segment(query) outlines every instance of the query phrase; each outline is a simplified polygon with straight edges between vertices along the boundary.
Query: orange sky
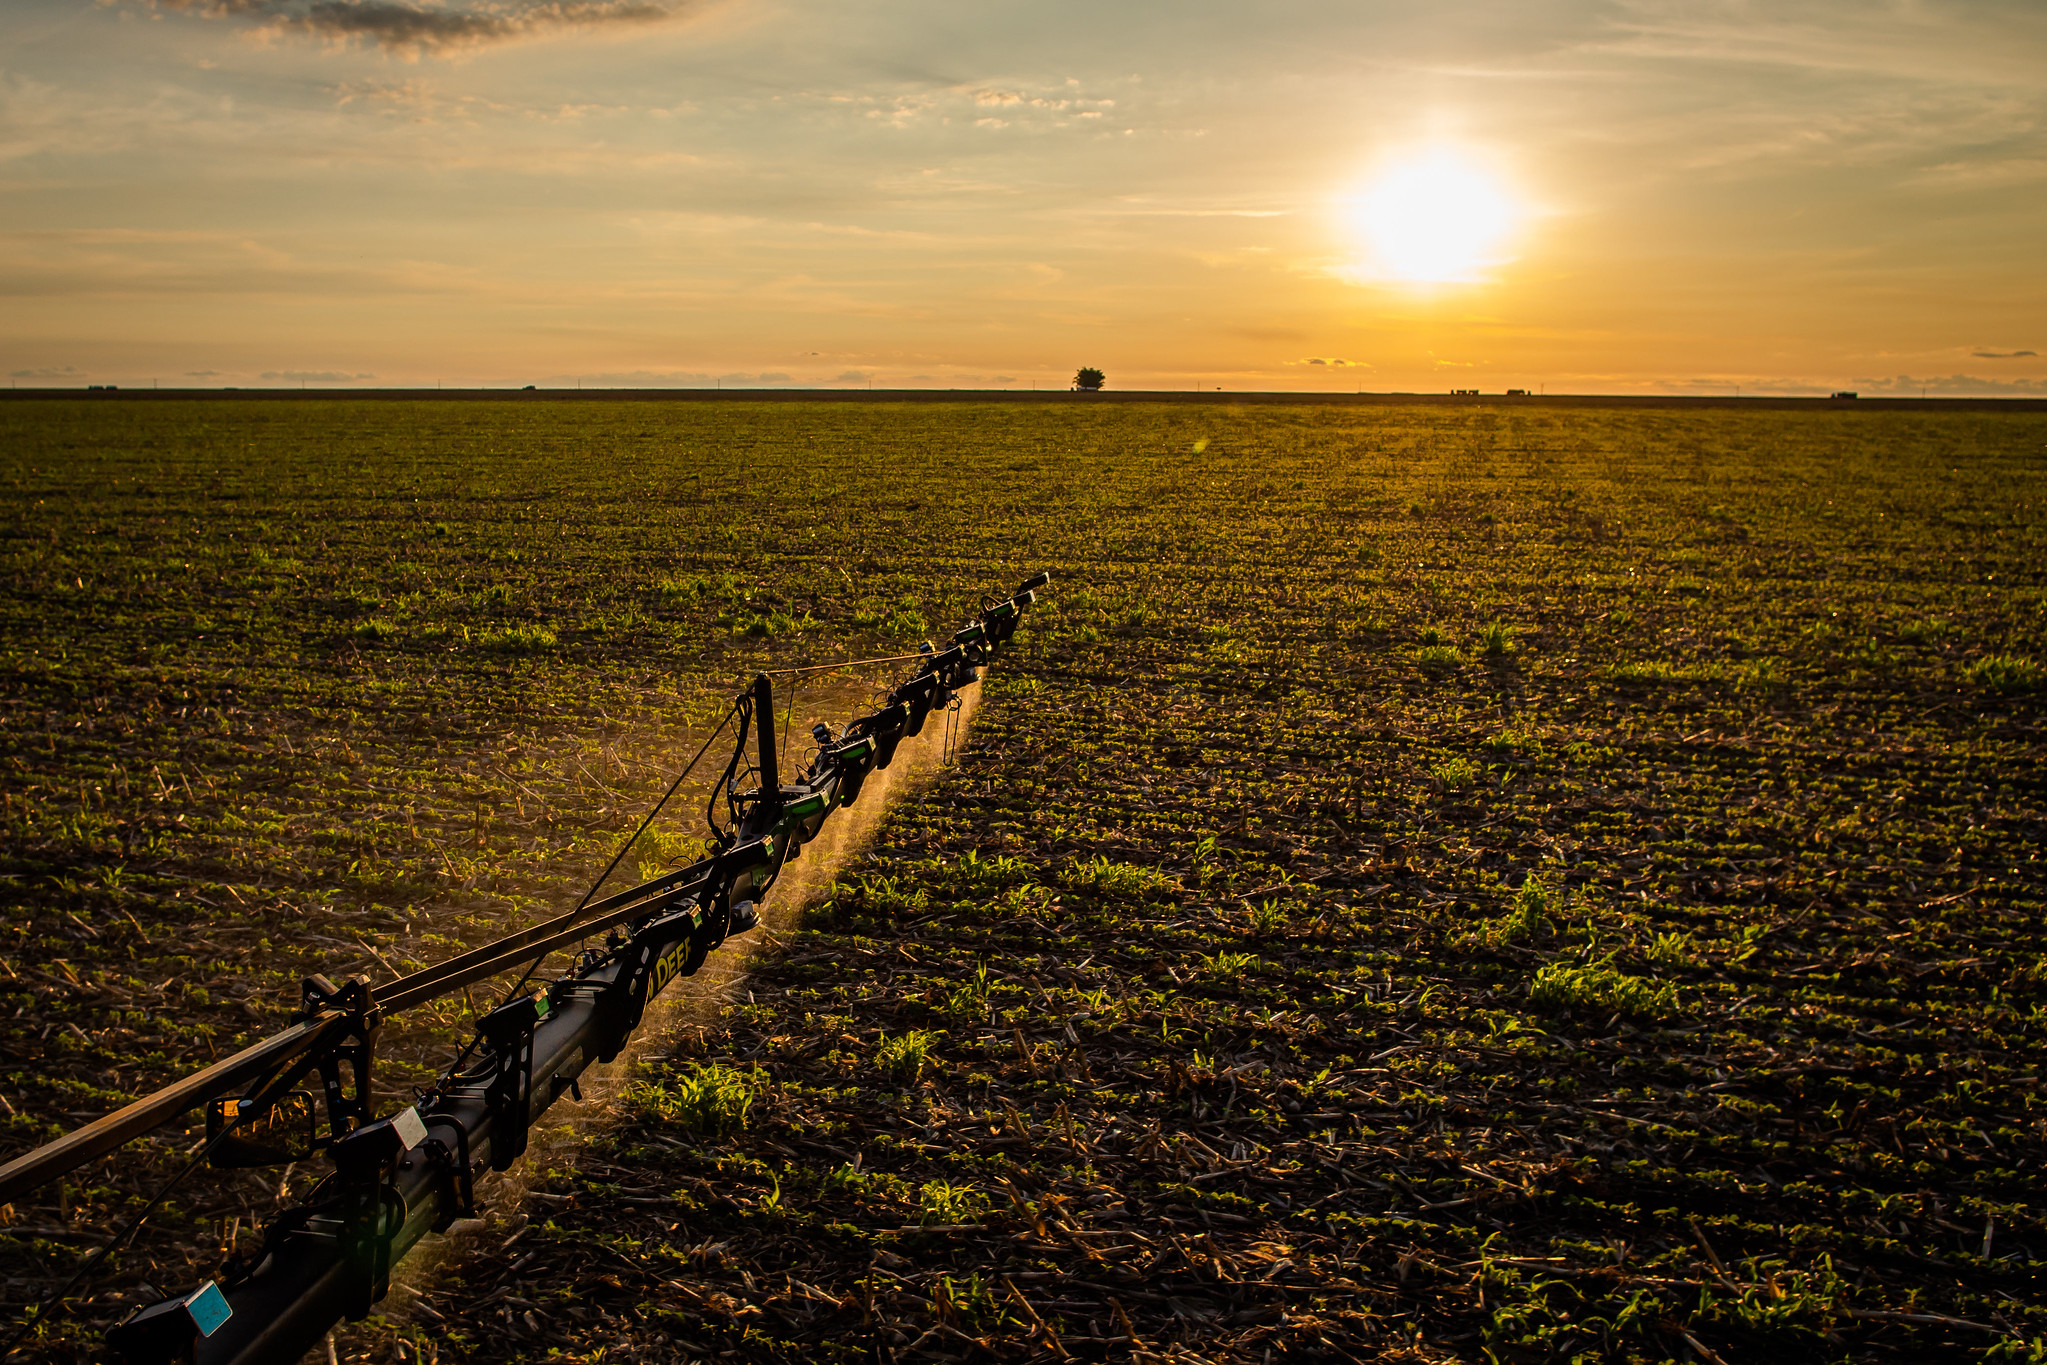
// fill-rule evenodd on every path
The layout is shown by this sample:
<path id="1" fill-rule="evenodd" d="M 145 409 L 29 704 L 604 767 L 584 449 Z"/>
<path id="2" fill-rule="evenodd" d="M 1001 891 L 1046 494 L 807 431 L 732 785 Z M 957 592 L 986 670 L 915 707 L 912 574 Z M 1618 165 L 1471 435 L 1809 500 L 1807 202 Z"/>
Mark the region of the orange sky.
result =
<path id="1" fill-rule="evenodd" d="M 12 0 L 0 14 L 0 359 L 17 384 L 658 384 L 1062 387 L 1081 363 L 1106 369 L 1112 387 L 1418 390 L 1546 386 L 1551 392 L 2047 392 L 2047 6 L 2024 2 L 1313 4 L 962 5 L 731 0 Z"/>

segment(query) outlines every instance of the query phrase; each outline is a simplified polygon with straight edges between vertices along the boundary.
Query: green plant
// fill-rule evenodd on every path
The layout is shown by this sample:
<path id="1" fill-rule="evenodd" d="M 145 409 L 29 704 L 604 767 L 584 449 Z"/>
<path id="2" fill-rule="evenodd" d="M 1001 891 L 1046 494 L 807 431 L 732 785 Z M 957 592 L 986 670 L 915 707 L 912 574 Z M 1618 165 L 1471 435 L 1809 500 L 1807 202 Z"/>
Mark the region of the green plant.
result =
<path id="1" fill-rule="evenodd" d="M 930 1300 L 934 1318 L 941 1322 L 958 1323 L 982 1331 L 999 1327 L 1010 1318 L 995 1290 L 993 1281 L 975 1272 L 963 1279 L 941 1274 L 932 1291 Z"/>
<path id="2" fill-rule="evenodd" d="M 1481 653 L 1489 658 L 1501 658 L 1514 652 L 1516 631 L 1513 627 L 1495 621 L 1483 627 L 1477 637 Z"/>
<path id="3" fill-rule="evenodd" d="M 1518 889 L 1506 914 L 1486 921 L 1462 940 L 1464 946 L 1495 947 L 1529 940 L 1553 928 L 1547 915 L 1555 894 L 1539 877 L 1529 876 Z"/>
<path id="4" fill-rule="evenodd" d="M 930 892 L 912 879 L 892 877 L 862 876 L 854 883 L 868 909 L 878 916 L 894 917 L 913 916 L 924 912 L 930 907 Z"/>
<path id="5" fill-rule="evenodd" d="M 2020 1335 L 2014 1334 L 1992 1344 L 1986 1349 L 1983 1359 L 1987 1362 L 2012 1362 L 2016 1365 L 2047 1365 L 2047 1336 L 2035 1335 L 2029 1340 Z"/>
<path id="6" fill-rule="evenodd" d="M 1510 942 L 1532 937 L 1550 927 L 1547 914 L 1554 896 L 1550 888 L 1541 878 L 1530 876 L 1516 889 L 1512 911 L 1500 921 L 1502 935 Z"/>
<path id="7" fill-rule="evenodd" d="M 924 1183 L 919 1193 L 921 1213 L 920 1222 L 926 1225 L 954 1225 L 974 1222 L 989 1205 L 988 1195 L 973 1187 L 939 1179 Z"/>
<path id="8" fill-rule="evenodd" d="M 1552 962 L 1539 969 L 1531 983 L 1531 1000 L 1537 1005 L 1552 1008 L 1593 1007 L 1639 1018 L 1657 1019 L 1674 1013 L 1679 1005 L 1675 985 L 1624 974 L 1604 961 L 1584 966 Z"/>
<path id="9" fill-rule="evenodd" d="M 1463 655 L 1454 646 L 1430 645 L 1418 649 L 1414 655 L 1418 663 L 1425 671 L 1443 671 L 1459 666 L 1464 662 Z"/>
<path id="10" fill-rule="evenodd" d="M 1897 632 L 1898 639 L 1903 643 L 1924 644 L 1936 641 L 1947 635 L 1951 629 L 1951 621 L 1939 618 L 1927 618 L 1906 622 Z"/>
<path id="11" fill-rule="evenodd" d="M 1619 682 L 1660 684 L 1719 680 L 1728 675 L 1725 667 L 1717 663 L 1705 662 L 1675 664 L 1663 661 L 1638 661 L 1617 663 L 1606 666 L 1601 674 L 1609 680 Z"/>
<path id="12" fill-rule="evenodd" d="M 1001 886 L 1024 880 L 1032 869 L 1021 859 L 1007 855 L 984 856 L 977 850 L 970 849 L 952 864 L 951 871 L 960 882 L 973 887 Z"/>
<path id="13" fill-rule="evenodd" d="M 1696 945 L 1691 935 L 1684 932 L 1667 932 L 1658 934 L 1644 952 L 1644 957 L 1653 964 L 1669 967 L 1682 967 L 1696 965 Z"/>
<path id="14" fill-rule="evenodd" d="M 839 1192 L 856 1193 L 872 1183 L 872 1175 L 849 1161 L 826 1172 L 820 1182 L 821 1192 L 829 1194 Z"/>
<path id="15" fill-rule="evenodd" d="M 1101 855 L 1093 859 L 1074 864 L 1060 878 L 1067 887 L 1112 896 L 1140 898 L 1172 888 L 1175 883 L 1170 876 L 1156 869 L 1112 861 Z"/>
<path id="16" fill-rule="evenodd" d="M 722 614 L 716 623 L 728 629 L 734 638 L 776 638 L 813 629 L 818 624 L 809 614 L 797 617 L 780 608 L 764 613 L 741 607 Z"/>
<path id="17" fill-rule="evenodd" d="M 483 648 L 492 652 L 509 655 L 532 655 L 554 650 L 560 644 L 556 633 L 543 627 L 531 626 L 514 626 L 484 631 L 477 639 Z"/>
<path id="18" fill-rule="evenodd" d="M 672 605 L 698 602 L 704 597 L 709 585 L 703 577 L 682 578 L 668 577 L 658 581 L 655 586 L 656 593 L 663 603 Z"/>
<path id="19" fill-rule="evenodd" d="M 745 1070 L 722 1063 L 692 1064 L 683 1072 L 661 1081 L 640 1080 L 629 1083 L 621 1093 L 627 1107 L 644 1118 L 652 1118 L 691 1131 L 713 1136 L 746 1128 L 750 1109 L 766 1082 L 766 1074 L 756 1069 Z"/>
<path id="20" fill-rule="evenodd" d="M 856 610 L 852 618 L 855 626 L 897 639 L 916 639 L 927 635 L 931 628 L 927 618 L 920 609 L 919 599 L 913 596 L 903 596 L 892 602 L 866 604 Z"/>
<path id="21" fill-rule="evenodd" d="M 1201 970 L 1203 975 L 1216 980 L 1228 980 L 1237 977 L 1257 964 L 1259 959 L 1255 954 L 1244 952 L 1224 952 L 1218 954 L 1201 956 Z"/>
<path id="22" fill-rule="evenodd" d="M 355 625 L 350 633 L 357 639 L 382 640 L 398 634 L 398 626 L 387 618 L 370 618 Z"/>
<path id="23" fill-rule="evenodd" d="M 921 1030 L 913 1030 L 904 1034 L 882 1038 L 875 1048 L 875 1065 L 882 1074 L 899 1083 L 913 1084 L 920 1080 L 931 1061 L 933 1047 L 939 1035 Z"/>
<path id="24" fill-rule="evenodd" d="M 1964 667 L 1963 675 L 1970 683 L 2004 694 L 2015 694 L 2039 690 L 2042 678 L 2042 668 L 2030 658 L 2010 655 L 1995 655 L 1975 660 Z"/>
<path id="25" fill-rule="evenodd" d="M 1739 668 L 1734 676 L 1738 688 L 1748 691 L 1769 692 L 1783 684 L 1782 661 L 1772 658 L 1763 658 L 1750 661 Z"/>
<path id="26" fill-rule="evenodd" d="M 1774 1342 L 1788 1349 L 1796 1344 L 1817 1345 L 1834 1327 L 1849 1289 L 1826 1262 L 1812 1270 L 1787 1270 L 1779 1262 L 1749 1282 L 1702 1289 L 1697 1317 L 1704 1322 L 1725 1324 L 1755 1339 Z"/>
<path id="27" fill-rule="evenodd" d="M 1428 770 L 1445 791 L 1458 791 L 1470 787 L 1479 775 L 1479 769 L 1467 759 L 1461 756 L 1451 756 L 1432 765 Z"/>

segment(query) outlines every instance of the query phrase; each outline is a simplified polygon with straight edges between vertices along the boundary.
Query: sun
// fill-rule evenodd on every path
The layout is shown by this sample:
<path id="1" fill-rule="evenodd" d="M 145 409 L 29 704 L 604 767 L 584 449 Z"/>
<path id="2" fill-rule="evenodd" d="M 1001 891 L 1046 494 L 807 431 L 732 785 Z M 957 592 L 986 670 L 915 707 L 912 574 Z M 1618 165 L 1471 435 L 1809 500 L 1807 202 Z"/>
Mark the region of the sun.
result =
<path id="1" fill-rule="evenodd" d="M 1502 263 L 1504 250 L 1525 214 L 1507 185 L 1478 159 L 1456 148 L 1429 148 L 1389 162 L 1354 203 L 1354 221 L 1371 253 L 1370 274 L 1415 283 L 1457 283 L 1481 280 L 1489 267 Z"/>

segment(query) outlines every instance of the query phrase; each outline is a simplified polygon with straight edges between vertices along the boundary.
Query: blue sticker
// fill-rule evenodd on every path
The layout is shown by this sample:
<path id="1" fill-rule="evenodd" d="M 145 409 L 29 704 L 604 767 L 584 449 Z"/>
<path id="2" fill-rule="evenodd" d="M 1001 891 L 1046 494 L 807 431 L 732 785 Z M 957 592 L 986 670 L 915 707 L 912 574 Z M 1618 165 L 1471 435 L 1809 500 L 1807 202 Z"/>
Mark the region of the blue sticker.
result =
<path id="1" fill-rule="evenodd" d="M 209 1282 L 186 1298 L 183 1304 L 201 1336 L 210 1336 L 231 1317 L 233 1311 L 215 1282 Z"/>

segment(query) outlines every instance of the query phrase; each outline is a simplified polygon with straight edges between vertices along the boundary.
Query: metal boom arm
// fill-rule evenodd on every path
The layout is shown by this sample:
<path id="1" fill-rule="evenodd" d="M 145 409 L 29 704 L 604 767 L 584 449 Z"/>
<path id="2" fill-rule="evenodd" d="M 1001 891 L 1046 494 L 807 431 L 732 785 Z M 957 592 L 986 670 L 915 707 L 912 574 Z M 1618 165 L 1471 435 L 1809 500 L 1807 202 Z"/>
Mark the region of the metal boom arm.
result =
<path id="1" fill-rule="evenodd" d="M 836 736 L 819 727 L 820 752 L 794 783 L 779 780 L 771 679 L 761 674 L 741 702 L 740 754 L 753 730 L 759 786 L 724 793 L 737 819 L 714 854 L 690 865 L 396 981 L 373 997 L 366 983 L 308 982 L 306 1008 L 290 1029 L 0 1168 L 0 1201 L 13 1198 L 198 1105 L 247 1087 L 228 1128 L 267 1114 L 287 1087 L 316 1065 L 328 1080 L 332 1171 L 307 1201 L 272 1220 L 254 1257 L 232 1262 L 218 1281 L 140 1309 L 109 1333 L 109 1342 L 131 1365 L 291 1365 L 340 1320 L 363 1318 L 387 1290 L 392 1266 L 426 1235 L 474 1212 L 472 1181 L 477 1172 L 508 1169 L 526 1149 L 529 1126 L 594 1063 L 613 1060 L 638 1028 L 646 1007 L 675 977 L 693 974 L 724 939 L 758 924 L 756 904 L 833 811 L 855 801 L 869 772 L 888 766 L 902 737 L 915 735 L 1010 637 L 1048 575 L 1038 574 L 954 635 L 950 649 L 926 654 L 914 675 Z M 381 1017 L 562 949 L 608 928 L 605 947 L 583 951 L 569 974 L 500 1005 L 481 1020 L 475 1064 L 451 1069 L 409 1109 L 368 1122 L 368 1053 Z M 359 1070 L 353 1117 L 344 1118 L 334 1059 L 352 1045 Z"/>

